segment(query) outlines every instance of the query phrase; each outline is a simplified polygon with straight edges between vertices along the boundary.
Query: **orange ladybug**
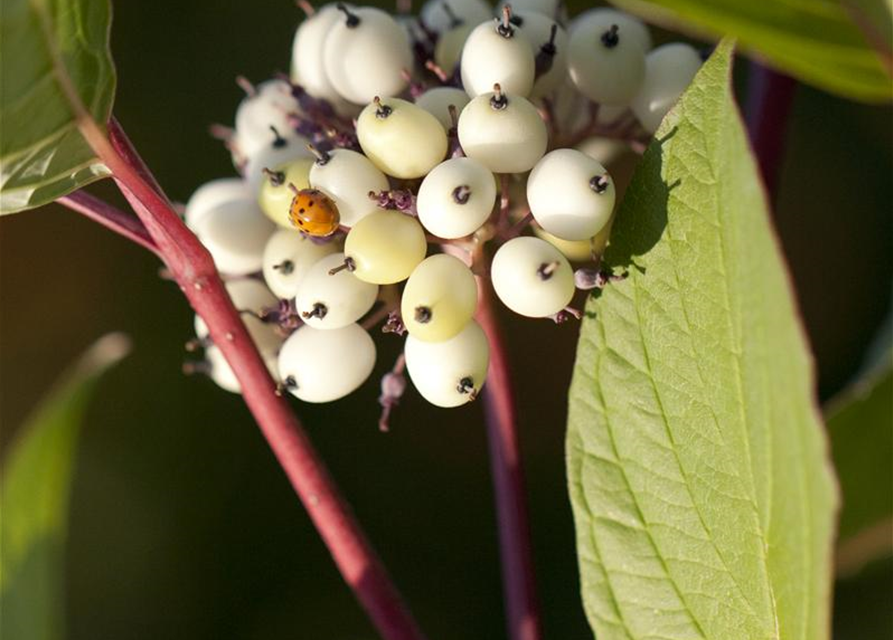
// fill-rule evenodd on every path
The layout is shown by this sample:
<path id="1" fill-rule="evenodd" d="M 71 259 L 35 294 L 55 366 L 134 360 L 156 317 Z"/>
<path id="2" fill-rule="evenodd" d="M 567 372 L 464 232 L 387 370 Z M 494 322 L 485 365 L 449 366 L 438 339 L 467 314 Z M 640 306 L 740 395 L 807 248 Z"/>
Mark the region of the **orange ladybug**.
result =
<path id="1" fill-rule="evenodd" d="M 339 228 L 340 216 L 337 206 L 333 200 L 317 189 L 298 189 L 291 184 L 289 186 L 294 194 L 289 211 L 289 219 L 292 225 L 300 231 L 312 236 L 323 237 L 331 235 Z"/>

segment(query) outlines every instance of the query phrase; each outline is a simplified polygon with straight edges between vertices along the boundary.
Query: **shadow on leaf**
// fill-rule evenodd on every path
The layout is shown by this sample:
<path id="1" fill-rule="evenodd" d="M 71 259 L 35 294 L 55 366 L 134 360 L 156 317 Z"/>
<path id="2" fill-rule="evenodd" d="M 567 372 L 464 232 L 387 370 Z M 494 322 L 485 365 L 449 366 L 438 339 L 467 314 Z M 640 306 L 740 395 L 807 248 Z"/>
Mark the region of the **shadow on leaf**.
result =
<path id="1" fill-rule="evenodd" d="M 633 269 L 643 276 L 646 272 L 646 261 L 636 260 L 646 255 L 659 242 L 667 226 L 668 205 L 670 192 L 681 184 L 680 179 L 669 185 L 662 178 L 663 145 L 677 133 L 675 127 L 661 139 L 655 139 L 647 149 L 626 194 L 613 229 L 611 240 L 604 257 L 606 266 L 615 271 L 628 271 Z M 593 292 L 593 299 L 601 294 Z"/>

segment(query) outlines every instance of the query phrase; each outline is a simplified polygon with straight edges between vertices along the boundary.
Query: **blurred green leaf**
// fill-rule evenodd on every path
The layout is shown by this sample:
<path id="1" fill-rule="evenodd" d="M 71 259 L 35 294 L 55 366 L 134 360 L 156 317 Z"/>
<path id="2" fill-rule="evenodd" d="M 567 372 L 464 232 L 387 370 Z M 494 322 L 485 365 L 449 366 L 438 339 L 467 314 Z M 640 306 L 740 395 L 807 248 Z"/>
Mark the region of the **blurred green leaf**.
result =
<path id="1" fill-rule="evenodd" d="M 567 451 L 569 488 L 577 532 L 577 548 L 585 609 L 598 640 L 629 638 L 828 638 L 830 565 L 836 495 L 823 431 L 815 404 L 812 366 L 786 272 L 770 224 L 764 195 L 730 86 L 732 45 L 724 40 L 662 124 L 626 192 L 605 258 L 614 269 L 629 267 L 628 279 L 611 284 L 587 305 L 570 393 Z"/>
<path id="2" fill-rule="evenodd" d="M 0 95 L 0 191 L 0 214 L 12 213 L 40 206 L 87 184 L 108 175 L 108 170 L 97 158 L 78 130 L 75 112 L 62 86 L 69 82 L 87 111 L 102 127 L 108 120 L 111 112 L 116 79 L 109 48 L 111 9 L 109 0 L 0 0 L 0 77 L 3 83 Z"/>
<path id="3" fill-rule="evenodd" d="M 0 621 L 3 637 L 12 640 L 51 640 L 63 637 L 64 610 L 63 589 L 63 552 L 67 529 L 68 501 L 79 432 L 86 408 L 101 374 L 129 351 L 129 341 L 120 334 L 110 334 L 93 345 L 43 402 L 23 427 L 5 460 L 2 476 L 0 535 L 2 558 L 0 569 Z"/>
<path id="4" fill-rule="evenodd" d="M 760 1 L 718 0 L 611 0 L 615 4 L 648 20 L 673 29 L 729 35 L 739 39 L 741 47 L 765 57 L 780 69 L 806 82 L 845 97 L 871 102 L 889 101 L 893 95 L 893 81 L 888 71 L 893 55 L 888 45 L 874 43 L 875 38 L 862 32 L 853 20 L 854 16 L 867 26 L 876 26 L 883 34 L 886 30 L 883 22 L 875 25 L 869 16 L 885 10 L 882 6 L 868 14 L 857 5 L 873 5 L 884 0 L 768 0 Z"/>
<path id="5" fill-rule="evenodd" d="M 839 525 L 839 537 L 843 550 L 850 539 L 878 527 L 878 535 L 861 538 L 848 555 L 857 568 L 880 553 L 893 549 L 888 527 L 883 524 L 893 518 L 893 408 L 893 370 L 888 356 L 886 368 L 868 376 L 845 391 L 830 404 L 826 412 L 833 456 L 839 479 L 843 499 Z M 874 537 L 881 545 L 870 545 Z"/>

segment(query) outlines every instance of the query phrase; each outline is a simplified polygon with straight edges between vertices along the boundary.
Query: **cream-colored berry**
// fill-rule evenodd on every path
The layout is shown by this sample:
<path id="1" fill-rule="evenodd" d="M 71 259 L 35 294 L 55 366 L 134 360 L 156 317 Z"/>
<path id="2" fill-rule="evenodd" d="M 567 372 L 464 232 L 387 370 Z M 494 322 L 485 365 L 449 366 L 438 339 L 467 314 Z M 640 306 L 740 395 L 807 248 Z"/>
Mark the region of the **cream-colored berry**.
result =
<path id="1" fill-rule="evenodd" d="M 262 267 L 264 246 L 276 227 L 262 212 L 256 202 L 241 200 L 222 203 L 212 209 L 199 219 L 194 229 L 196 235 L 212 256 L 219 271 L 230 276 L 246 275 L 260 271 Z"/>
<path id="2" fill-rule="evenodd" d="M 371 309 L 377 298 L 379 286 L 363 281 L 344 269 L 329 273 L 344 263 L 344 253 L 334 253 L 323 258 L 310 268 L 298 287 L 295 299 L 295 307 L 305 323 L 319 329 L 337 329 L 356 322 Z"/>
<path id="3" fill-rule="evenodd" d="M 292 202 L 295 194 L 293 188 L 299 190 L 310 188 L 309 175 L 313 162 L 310 158 L 300 158 L 270 169 L 264 173 L 264 178 L 257 197 L 259 205 L 268 218 L 281 227 L 293 229 L 289 214 Z"/>
<path id="4" fill-rule="evenodd" d="M 329 402 L 345 397 L 361 386 L 369 377 L 374 367 L 376 356 L 375 344 L 367 332 L 356 323 L 338 329 L 322 330 L 306 325 L 298 329 L 285 341 L 279 354 L 278 363 L 279 376 L 286 389 L 293 395 L 306 402 L 317 403 Z"/>
<path id="5" fill-rule="evenodd" d="M 417 203 L 419 219 L 423 226 L 436 236 L 448 239 L 464 237 L 474 232 L 489 218 L 495 203 L 497 192 L 493 174 L 481 163 L 471 158 L 466 157 L 447 160 L 436 167 L 425 177 L 419 189 Z"/>
<path id="6" fill-rule="evenodd" d="M 570 77 L 580 92 L 595 102 L 608 105 L 628 105 L 639 91 L 645 76 L 645 53 L 637 37 L 628 37 L 627 30 L 617 22 L 610 13 L 596 13 L 590 18 L 575 25 L 570 34 L 567 63 Z"/>
<path id="7" fill-rule="evenodd" d="M 199 187 L 191 196 L 185 206 L 184 218 L 186 223 L 191 229 L 195 228 L 198 222 L 207 212 L 212 210 L 218 205 L 226 202 L 239 201 L 253 201 L 253 196 L 249 190 L 246 182 L 240 178 L 221 178 L 206 183 Z"/>
<path id="8" fill-rule="evenodd" d="M 415 218 L 398 211 L 388 210 L 381 210 L 367 216 L 360 220 L 348 233 L 345 243 L 345 262 L 356 277 L 366 282 L 377 284 L 392 284 L 405 280 L 424 258 L 427 250 L 427 242 L 421 225 Z"/>
<path id="9" fill-rule="evenodd" d="M 520 173 L 530 170 L 543 155 L 547 147 L 548 136 L 545 124 L 534 106 L 525 98 L 509 94 L 492 92 L 475 97 L 461 112 L 458 127 L 459 140 L 466 155 L 476 160 L 495 173 Z"/>
<path id="10" fill-rule="evenodd" d="M 539 225 L 548 232 L 566 240 L 587 240 L 599 232 L 609 220 L 613 211 L 616 195 L 613 179 L 602 164 L 576 149 L 557 149 L 545 155 L 530 172 L 527 184 L 527 199 L 531 212 Z"/>
<path id="11" fill-rule="evenodd" d="M 534 57 L 531 44 L 521 31 L 503 21 L 486 21 L 476 27 L 468 36 L 461 54 L 461 76 L 464 89 L 471 98 L 492 91 L 494 83 L 499 83 L 507 93 L 527 97 L 533 86 L 535 71 Z"/>
<path id="12" fill-rule="evenodd" d="M 428 342 L 438 342 L 451 338 L 461 331 L 471 319 L 475 312 L 477 301 L 477 287 L 473 274 L 466 264 L 454 256 L 443 254 L 437 254 L 427 258 L 416 267 L 405 286 L 401 302 L 401 313 L 404 324 L 412 337 Z"/>
<path id="13" fill-rule="evenodd" d="M 368 196 L 370 192 L 380 192 L 389 188 L 388 179 L 367 157 L 354 151 L 346 149 L 335 149 L 321 155 L 313 164 L 309 173 L 309 181 L 311 186 L 322 191 L 334 201 L 339 211 L 341 224 L 351 228 L 362 218 L 376 210 L 377 204 Z"/>
<path id="14" fill-rule="evenodd" d="M 489 362 L 489 345 L 486 335 L 477 322 L 470 320 L 461 332 L 447 340 L 439 342 L 425 342 L 411 335 L 407 338 L 404 351 L 407 371 L 415 387 L 428 402 L 437 406 L 447 408 L 460 406 L 475 399 L 486 379 Z"/>
<path id="15" fill-rule="evenodd" d="M 349 8 L 340 4 L 343 15 L 330 29 L 323 45 L 323 64 L 326 75 L 333 88 L 345 99 L 356 104 L 367 104 L 377 95 L 397 95 L 406 87 L 407 81 L 402 75 L 403 70 L 412 68 L 412 51 L 405 31 L 387 12 L 371 7 Z"/>
<path id="16" fill-rule="evenodd" d="M 380 98 L 365 107 L 357 121 L 357 137 L 365 155 L 385 174 L 398 178 L 409 179 L 423 176 L 444 159 L 447 151 L 447 139 L 445 131 L 437 118 L 415 104 L 396 98 Z"/>
<path id="17" fill-rule="evenodd" d="M 265 247 L 263 257 L 263 273 L 264 279 L 271 291 L 281 299 L 290 299 L 295 297 L 299 285 L 311 267 L 325 256 L 342 251 L 344 241 L 334 240 L 323 242 L 309 237 L 293 229 L 279 229 L 269 239 Z"/>
<path id="18" fill-rule="evenodd" d="M 452 87 L 436 87 L 426 91 L 415 100 L 416 105 L 433 115 L 441 124 L 446 132 L 454 125 L 449 112 L 450 105 L 455 106 L 457 114 L 467 105 L 470 99 L 466 93 L 460 89 Z"/>
<path id="19" fill-rule="evenodd" d="M 570 302 L 575 292 L 574 275 L 570 264 L 560 251 L 544 240 L 533 237 L 518 237 L 502 245 L 495 254 L 491 266 L 491 276 L 494 289 L 498 297 L 505 305 L 518 314 L 531 317 L 547 317 L 562 311 Z"/>
<path id="20" fill-rule="evenodd" d="M 651 133 L 656 132 L 662 120 L 692 81 L 701 65 L 701 59 L 697 51 L 686 43 L 670 43 L 656 48 L 647 56 L 645 79 L 631 106 L 636 117 L 645 129 Z"/>

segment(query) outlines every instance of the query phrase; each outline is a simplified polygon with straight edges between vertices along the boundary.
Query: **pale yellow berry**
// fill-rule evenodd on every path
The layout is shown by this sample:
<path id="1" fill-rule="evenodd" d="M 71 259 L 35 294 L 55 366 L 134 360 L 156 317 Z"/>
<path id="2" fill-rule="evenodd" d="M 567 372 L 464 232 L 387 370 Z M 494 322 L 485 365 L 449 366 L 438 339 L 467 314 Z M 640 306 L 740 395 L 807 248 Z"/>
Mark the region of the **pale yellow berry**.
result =
<path id="1" fill-rule="evenodd" d="M 427 244 L 423 228 L 415 218 L 398 211 L 382 210 L 364 217 L 349 231 L 345 243 L 345 261 L 356 277 L 366 282 L 377 284 L 391 284 L 405 280 L 425 257 Z"/>
<path id="2" fill-rule="evenodd" d="M 290 206 L 294 197 L 294 192 L 289 186 L 290 184 L 299 190 L 310 188 L 309 177 L 310 170 L 313 165 L 313 159 L 303 158 L 275 167 L 268 167 L 271 172 L 266 174 L 258 196 L 258 202 L 264 214 L 279 226 L 292 229 L 294 228 L 289 219 Z"/>
<path id="3" fill-rule="evenodd" d="M 457 258 L 446 254 L 439 254 L 428 257 L 415 269 L 406 284 L 401 301 L 401 313 L 404 324 L 412 337 L 428 342 L 438 342 L 451 338 L 461 331 L 473 316 L 477 301 L 477 287 L 473 274 L 466 264 Z"/>
<path id="4" fill-rule="evenodd" d="M 447 136 L 438 119 L 415 104 L 396 98 L 383 98 L 364 107 L 357 121 L 357 137 L 365 155 L 384 173 L 397 178 L 409 179 L 423 176 L 444 159 L 447 151 Z"/>

